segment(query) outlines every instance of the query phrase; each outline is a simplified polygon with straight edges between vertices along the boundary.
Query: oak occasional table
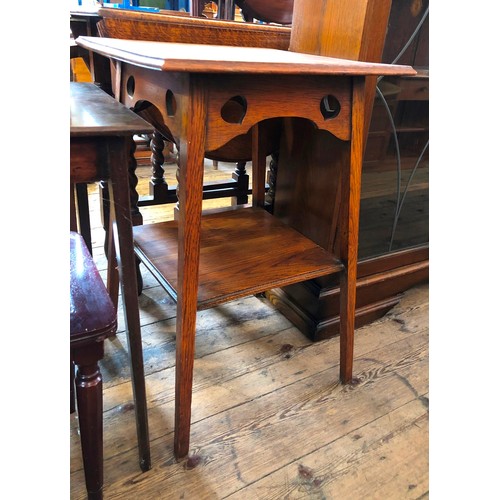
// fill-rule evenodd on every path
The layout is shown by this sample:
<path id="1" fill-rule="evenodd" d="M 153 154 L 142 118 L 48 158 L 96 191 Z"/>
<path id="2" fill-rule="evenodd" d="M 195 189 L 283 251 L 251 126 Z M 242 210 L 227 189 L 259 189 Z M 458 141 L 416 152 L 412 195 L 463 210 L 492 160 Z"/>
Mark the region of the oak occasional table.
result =
<path id="1" fill-rule="evenodd" d="M 364 127 L 364 82 L 367 75 L 410 75 L 415 73 L 412 67 L 357 62 L 270 49 L 168 43 L 88 37 L 80 37 L 75 41 L 84 48 L 110 58 L 115 98 L 131 109 L 149 104 L 156 108 L 154 128 L 169 128 L 179 150 L 178 178 L 179 220 L 133 227 L 135 250 L 141 261 L 177 301 L 176 347 L 175 418 L 174 454 L 178 459 L 187 456 L 189 448 L 196 312 L 237 298 L 333 273 L 341 273 L 340 356 L 340 378 L 343 383 L 350 383 L 352 376 L 360 184 Z M 265 155 L 259 146 L 261 121 L 278 117 L 302 117 L 350 144 L 350 153 L 342 167 L 341 176 L 338 255 L 328 252 L 264 211 L 265 177 Z M 205 153 L 216 149 L 252 128 L 252 207 L 211 214 L 202 214 L 203 161 Z"/>
<path id="2" fill-rule="evenodd" d="M 118 266 L 125 318 L 136 416 L 140 466 L 143 471 L 149 470 L 151 466 L 141 333 L 139 320 L 136 267 L 133 249 L 130 207 L 130 191 L 128 179 L 128 151 L 134 134 L 150 133 L 154 130 L 151 125 L 111 97 L 92 83 L 81 83 L 71 82 L 70 87 L 70 183 L 83 183 L 107 180 L 109 185 L 110 207 L 110 225 L 113 235 L 111 246 L 112 250 L 108 270 L 108 287 L 111 282 L 117 283 L 113 257 L 115 253 Z"/>

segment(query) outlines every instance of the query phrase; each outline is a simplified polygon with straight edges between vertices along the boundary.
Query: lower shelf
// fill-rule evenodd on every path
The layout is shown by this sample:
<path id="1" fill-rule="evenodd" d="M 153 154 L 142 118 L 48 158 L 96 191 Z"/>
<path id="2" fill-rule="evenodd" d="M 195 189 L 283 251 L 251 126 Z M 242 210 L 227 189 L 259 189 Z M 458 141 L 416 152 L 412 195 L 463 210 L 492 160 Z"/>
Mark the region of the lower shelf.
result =
<path id="1" fill-rule="evenodd" d="M 202 216 L 198 304 L 198 309 L 206 309 L 239 298 L 341 271 L 343 267 L 339 259 L 262 209 L 258 208 L 246 208 Z M 178 247 L 177 220 L 134 227 L 135 251 L 140 260 L 166 290 L 176 299 Z"/>

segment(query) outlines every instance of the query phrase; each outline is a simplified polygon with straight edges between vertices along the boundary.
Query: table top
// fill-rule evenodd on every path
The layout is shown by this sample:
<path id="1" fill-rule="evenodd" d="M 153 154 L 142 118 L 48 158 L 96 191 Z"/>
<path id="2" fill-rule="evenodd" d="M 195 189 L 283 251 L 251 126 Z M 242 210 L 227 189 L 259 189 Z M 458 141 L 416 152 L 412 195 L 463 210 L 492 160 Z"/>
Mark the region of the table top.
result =
<path id="1" fill-rule="evenodd" d="M 302 74 L 319 75 L 413 75 L 417 72 L 410 66 L 394 65 L 362 62 L 293 52 L 267 48 L 241 47 L 213 45 L 186 44 L 81 36 L 76 39 L 76 43 L 87 49 L 114 59 L 155 70 L 200 73 Z"/>
<path id="2" fill-rule="evenodd" d="M 76 82 L 70 82 L 70 137 L 91 136 L 129 136 L 134 134 L 151 133 L 155 131 L 152 125 L 137 115 L 92 83 Z"/>

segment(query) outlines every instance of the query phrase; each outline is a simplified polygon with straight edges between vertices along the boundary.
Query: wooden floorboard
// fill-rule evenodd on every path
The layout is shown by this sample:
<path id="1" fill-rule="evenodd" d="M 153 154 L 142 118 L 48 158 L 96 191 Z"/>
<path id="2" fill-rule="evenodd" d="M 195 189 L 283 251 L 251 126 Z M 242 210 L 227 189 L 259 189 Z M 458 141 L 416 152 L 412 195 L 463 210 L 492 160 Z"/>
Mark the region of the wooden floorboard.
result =
<path id="1" fill-rule="evenodd" d="M 349 387 L 339 384 L 339 338 L 312 343 L 262 297 L 249 297 L 198 313 L 194 375 L 191 444 L 189 457 L 179 462 L 173 458 L 175 339 L 175 304 L 149 274 L 144 272 L 145 288 L 140 300 L 153 469 L 145 473 L 139 470 L 133 406 L 122 312 L 119 312 L 119 330 L 116 338 L 106 342 L 106 355 L 101 364 L 104 382 L 104 410 L 105 498 L 126 499 L 334 499 L 418 499 L 428 497 L 428 285 L 421 285 L 406 292 L 401 302 L 383 318 L 356 331 L 354 371 L 356 383 Z M 70 418 L 70 451 L 71 499 L 86 499 L 79 442 L 77 417 L 73 414 Z M 94 255 L 103 274 L 105 267 L 96 191 L 91 189 Z M 149 218 L 159 218 L 157 208 Z M 224 166 L 220 165 L 216 175 L 222 175 Z"/>

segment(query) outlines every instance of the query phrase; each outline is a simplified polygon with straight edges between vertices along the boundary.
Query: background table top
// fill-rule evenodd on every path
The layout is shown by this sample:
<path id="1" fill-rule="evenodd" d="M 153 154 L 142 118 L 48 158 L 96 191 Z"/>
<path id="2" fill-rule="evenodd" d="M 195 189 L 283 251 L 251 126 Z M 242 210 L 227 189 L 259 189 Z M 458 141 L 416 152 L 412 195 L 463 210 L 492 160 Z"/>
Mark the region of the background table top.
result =
<path id="1" fill-rule="evenodd" d="M 70 82 L 70 137 L 83 136 L 126 136 L 143 133 L 151 133 L 155 130 L 149 123 L 130 110 L 92 83 L 76 82 Z"/>

